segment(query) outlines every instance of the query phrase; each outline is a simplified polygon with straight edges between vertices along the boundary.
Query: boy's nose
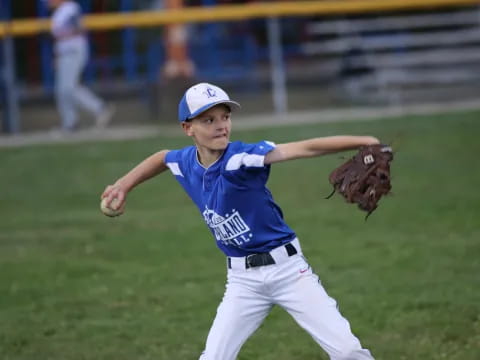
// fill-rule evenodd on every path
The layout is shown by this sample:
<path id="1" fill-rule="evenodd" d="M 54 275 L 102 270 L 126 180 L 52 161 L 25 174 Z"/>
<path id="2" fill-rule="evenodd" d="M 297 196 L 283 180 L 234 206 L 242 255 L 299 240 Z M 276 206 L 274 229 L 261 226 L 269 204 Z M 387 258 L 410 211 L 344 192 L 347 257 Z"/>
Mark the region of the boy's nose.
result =
<path id="1" fill-rule="evenodd" d="M 226 124 L 225 123 L 221 121 L 217 121 L 216 124 L 216 128 L 221 130 L 226 128 Z"/>

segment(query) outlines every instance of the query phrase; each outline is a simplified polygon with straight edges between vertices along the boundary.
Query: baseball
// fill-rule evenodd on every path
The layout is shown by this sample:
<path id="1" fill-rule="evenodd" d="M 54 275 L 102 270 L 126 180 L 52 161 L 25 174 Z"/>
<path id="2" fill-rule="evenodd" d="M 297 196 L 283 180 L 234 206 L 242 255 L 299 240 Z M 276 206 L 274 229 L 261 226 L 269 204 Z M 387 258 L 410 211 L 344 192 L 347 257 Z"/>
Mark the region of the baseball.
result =
<path id="1" fill-rule="evenodd" d="M 123 212 L 123 207 L 118 209 L 114 209 L 118 203 L 120 201 L 116 198 L 115 198 L 111 201 L 110 206 L 107 206 L 107 198 L 103 198 L 100 205 L 101 210 L 104 215 L 111 217 L 115 217 L 121 215 Z"/>

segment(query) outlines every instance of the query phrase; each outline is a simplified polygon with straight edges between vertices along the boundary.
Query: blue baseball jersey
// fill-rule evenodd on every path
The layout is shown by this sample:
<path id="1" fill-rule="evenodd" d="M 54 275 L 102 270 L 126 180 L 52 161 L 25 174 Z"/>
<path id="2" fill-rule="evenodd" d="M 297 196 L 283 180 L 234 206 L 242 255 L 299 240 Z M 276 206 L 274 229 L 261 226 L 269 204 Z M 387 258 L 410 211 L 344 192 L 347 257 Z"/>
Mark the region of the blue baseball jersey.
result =
<path id="1" fill-rule="evenodd" d="M 219 159 L 208 168 L 203 167 L 198 159 L 195 145 L 178 150 L 171 150 L 166 156 L 166 164 L 201 212 L 206 223 L 217 241 L 217 245 L 227 256 L 238 257 L 256 253 L 267 252 L 290 241 L 297 236 L 285 222 L 281 209 L 274 201 L 271 193 L 266 186 L 270 171 L 270 165 L 264 165 L 264 159 L 266 154 L 275 148 L 275 144 L 265 141 L 253 144 L 249 144 L 241 142 L 231 142 Z"/>

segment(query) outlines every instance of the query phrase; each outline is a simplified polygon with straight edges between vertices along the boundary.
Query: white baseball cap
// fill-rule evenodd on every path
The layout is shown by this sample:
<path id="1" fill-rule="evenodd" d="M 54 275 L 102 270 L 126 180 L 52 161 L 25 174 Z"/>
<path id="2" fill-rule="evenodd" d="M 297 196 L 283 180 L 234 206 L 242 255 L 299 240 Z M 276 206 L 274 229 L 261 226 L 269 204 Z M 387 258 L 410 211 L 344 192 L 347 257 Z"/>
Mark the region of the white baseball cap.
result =
<path id="1" fill-rule="evenodd" d="M 240 103 L 231 100 L 226 92 L 219 87 L 208 83 L 200 83 L 191 87 L 186 91 L 179 104 L 178 109 L 178 118 L 180 122 L 184 122 L 193 118 L 216 105 L 221 104 L 227 104 L 232 110 L 240 108 Z"/>

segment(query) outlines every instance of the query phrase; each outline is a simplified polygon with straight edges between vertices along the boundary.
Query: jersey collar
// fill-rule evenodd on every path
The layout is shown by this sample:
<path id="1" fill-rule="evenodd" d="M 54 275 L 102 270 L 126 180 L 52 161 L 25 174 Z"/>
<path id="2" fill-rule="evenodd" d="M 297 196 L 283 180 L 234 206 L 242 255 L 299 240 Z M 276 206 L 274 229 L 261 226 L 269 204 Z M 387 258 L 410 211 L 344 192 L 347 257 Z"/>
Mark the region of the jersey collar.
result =
<path id="1" fill-rule="evenodd" d="M 195 147 L 195 156 L 196 164 L 200 167 L 206 171 L 212 168 L 217 164 L 220 162 L 220 161 L 225 155 L 231 143 L 229 143 L 219 158 L 213 162 L 210 166 L 206 167 L 200 162 L 199 157 L 198 148 Z"/>

